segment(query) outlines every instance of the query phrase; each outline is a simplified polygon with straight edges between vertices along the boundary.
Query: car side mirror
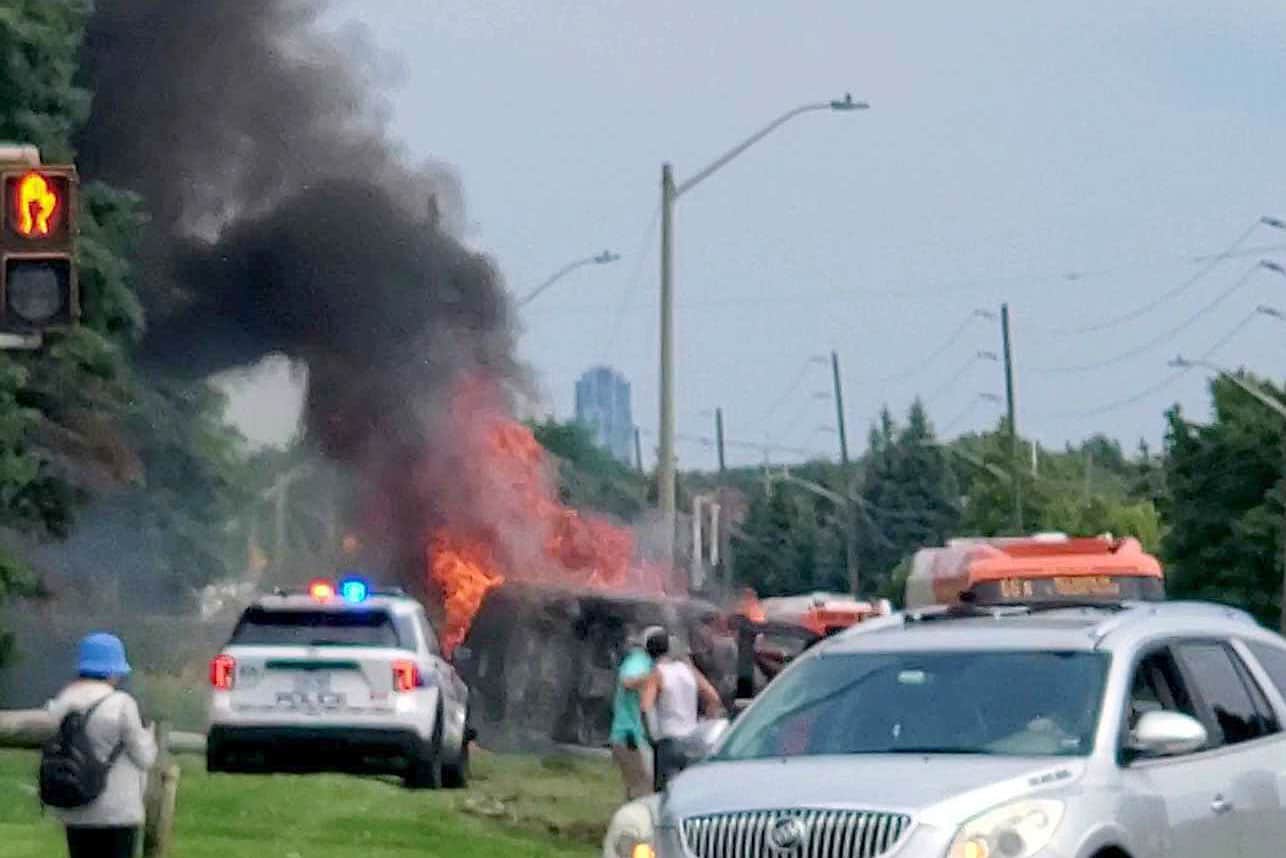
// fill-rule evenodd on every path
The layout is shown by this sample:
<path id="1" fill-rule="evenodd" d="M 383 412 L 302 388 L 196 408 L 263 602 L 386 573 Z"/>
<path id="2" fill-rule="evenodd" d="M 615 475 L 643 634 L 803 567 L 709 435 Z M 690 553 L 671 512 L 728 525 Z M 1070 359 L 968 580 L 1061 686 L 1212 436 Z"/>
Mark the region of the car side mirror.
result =
<path id="1" fill-rule="evenodd" d="M 1208 740 L 1207 730 L 1201 722 L 1185 714 L 1167 711 L 1151 711 L 1144 714 L 1130 734 L 1128 746 L 1129 750 L 1140 756 L 1153 757 L 1178 756 L 1194 752 L 1205 746 Z"/>
<path id="2" fill-rule="evenodd" d="M 711 756 L 714 752 L 730 725 L 729 718 L 719 718 L 700 722 L 696 730 L 683 741 L 686 746 L 684 750 L 690 764 L 704 760 Z"/>

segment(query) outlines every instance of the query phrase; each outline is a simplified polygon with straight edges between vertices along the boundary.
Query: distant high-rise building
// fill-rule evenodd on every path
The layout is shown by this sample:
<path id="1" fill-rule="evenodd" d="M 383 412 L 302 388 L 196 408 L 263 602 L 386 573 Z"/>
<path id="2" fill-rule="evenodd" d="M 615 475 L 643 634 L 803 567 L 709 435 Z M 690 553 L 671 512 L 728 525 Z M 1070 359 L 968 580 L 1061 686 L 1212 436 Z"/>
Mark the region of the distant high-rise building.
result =
<path id="1" fill-rule="evenodd" d="M 617 459 L 627 464 L 632 462 L 634 424 L 632 419 L 630 385 L 620 373 L 608 367 L 600 366 L 587 371 L 576 381 L 575 412 L 576 421 L 589 429 L 595 442 Z"/>

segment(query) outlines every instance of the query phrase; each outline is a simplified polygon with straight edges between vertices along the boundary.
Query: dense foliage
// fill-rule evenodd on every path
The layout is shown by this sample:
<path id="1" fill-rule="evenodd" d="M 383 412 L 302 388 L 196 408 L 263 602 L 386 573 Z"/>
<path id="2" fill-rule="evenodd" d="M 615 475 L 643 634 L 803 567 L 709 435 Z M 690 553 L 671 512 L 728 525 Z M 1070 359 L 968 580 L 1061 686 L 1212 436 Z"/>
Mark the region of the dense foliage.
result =
<path id="1" fill-rule="evenodd" d="M 64 573 L 111 577 L 128 573 L 172 602 L 186 601 L 197 584 L 227 572 L 225 523 L 239 496 L 241 458 L 238 437 L 222 422 L 223 399 L 203 384 L 178 386 L 138 375 L 129 356 L 145 325 L 130 261 L 133 241 L 147 217 L 137 197 L 82 176 L 79 254 L 82 324 L 70 333 L 49 337 L 44 348 L 35 353 L 0 352 L 0 527 L 7 536 L 0 552 L 0 597 L 32 592 L 38 579 L 32 564 Z M 47 164 L 75 159 L 70 140 L 86 117 L 92 94 L 82 86 L 77 57 L 91 4 L 85 0 L 9 0 L 0 12 L 0 139 L 37 144 Z M 85 542 L 58 543 L 83 530 L 100 550 L 85 554 Z"/>

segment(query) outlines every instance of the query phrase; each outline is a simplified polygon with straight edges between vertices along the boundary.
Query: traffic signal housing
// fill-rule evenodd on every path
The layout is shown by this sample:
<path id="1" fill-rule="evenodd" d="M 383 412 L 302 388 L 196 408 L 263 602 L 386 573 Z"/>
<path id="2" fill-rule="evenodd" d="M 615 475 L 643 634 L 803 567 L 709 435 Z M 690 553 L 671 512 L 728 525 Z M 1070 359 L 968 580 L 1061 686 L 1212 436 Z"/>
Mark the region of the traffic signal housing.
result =
<path id="1" fill-rule="evenodd" d="M 0 175 L 4 201 L 3 212 L 0 216 L 0 256 L 2 260 L 2 277 L 0 281 L 0 333 L 30 334 L 70 327 L 76 323 L 80 311 L 75 255 L 78 178 L 74 166 L 5 166 Z"/>

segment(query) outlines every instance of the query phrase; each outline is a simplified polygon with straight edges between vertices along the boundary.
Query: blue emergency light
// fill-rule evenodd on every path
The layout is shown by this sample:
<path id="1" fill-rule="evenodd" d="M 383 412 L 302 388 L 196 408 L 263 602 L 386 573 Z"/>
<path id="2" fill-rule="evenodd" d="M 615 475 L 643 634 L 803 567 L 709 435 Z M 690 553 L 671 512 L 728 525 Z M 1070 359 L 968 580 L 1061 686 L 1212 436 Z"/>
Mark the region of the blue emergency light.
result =
<path id="1" fill-rule="evenodd" d="M 338 587 L 339 594 L 344 601 L 354 604 L 364 602 L 368 597 L 370 590 L 368 583 L 360 577 L 345 577 L 340 581 Z"/>

